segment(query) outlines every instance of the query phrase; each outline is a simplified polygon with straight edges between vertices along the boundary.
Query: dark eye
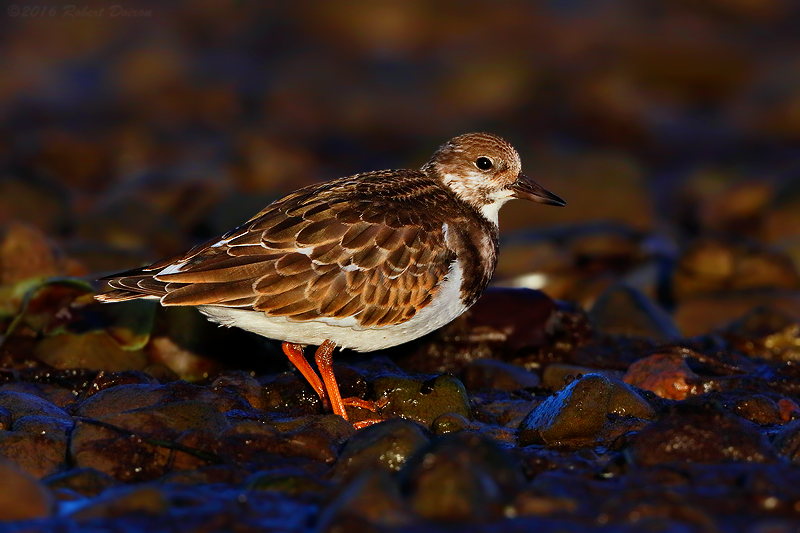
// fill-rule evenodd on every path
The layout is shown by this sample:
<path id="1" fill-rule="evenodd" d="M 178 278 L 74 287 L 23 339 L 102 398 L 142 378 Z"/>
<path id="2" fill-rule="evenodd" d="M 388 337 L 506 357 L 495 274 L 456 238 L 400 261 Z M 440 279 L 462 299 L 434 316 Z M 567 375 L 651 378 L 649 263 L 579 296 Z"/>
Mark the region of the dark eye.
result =
<path id="1" fill-rule="evenodd" d="M 487 157 L 482 157 L 477 158 L 475 162 L 476 166 L 481 170 L 488 170 L 492 168 L 493 164 L 492 160 Z"/>

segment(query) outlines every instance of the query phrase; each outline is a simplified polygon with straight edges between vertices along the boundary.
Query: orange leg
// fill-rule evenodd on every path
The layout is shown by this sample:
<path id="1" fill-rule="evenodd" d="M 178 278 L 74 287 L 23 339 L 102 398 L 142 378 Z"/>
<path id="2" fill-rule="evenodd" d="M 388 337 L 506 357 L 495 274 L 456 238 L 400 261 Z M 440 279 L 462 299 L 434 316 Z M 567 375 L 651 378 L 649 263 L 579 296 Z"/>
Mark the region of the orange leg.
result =
<path id="1" fill-rule="evenodd" d="M 339 388 L 332 370 L 332 354 L 336 346 L 334 342 L 327 340 L 317 349 L 315 356 L 317 365 L 323 380 L 335 414 L 342 416 L 345 420 L 349 420 L 345 410 L 345 406 L 353 406 L 363 408 L 375 412 L 386 404 L 386 400 L 379 402 L 372 402 L 354 397 L 342 399 Z M 357 422 L 353 425 L 357 430 L 383 420 L 377 419 L 370 419 Z"/>
<path id="2" fill-rule="evenodd" d="M 327 340 L 319 346 L 315 353 L 315 357 L 318 369 L 328 395 L 334 413 L 341 416 L 346 420 L 348 419 L 345 409 L 345 405 L 342 400 L 338 385 L 332 370 L 332 354 L 336 346 L 334 342 Z"/>
<path id="3" fill-rule="evenodd" d="M 321 399 L 326 409 L 330 407 L 334 413 L 349 421 L 346 411 L 344 406 L 354 406 L 376 412 L 386 404 L 385 398 L 382 402 L 372 402 L 355 397 L 342 399 L 332 368 L 332 354 L 336 347 L 334 342 L 327 340 L 315 351 L 315 357 L 320 376 L 312 368 L 305 357 L 301 345 L 292 343 L 284 342 L 282 346 L 283 351 L 288 358 L 307 380 Z M 358 429 L 382 421 L 378 419 L 371 419 L 354 423 L 354 427 Z"/>
<path id="4" fill-rule="evenodd" d="M 283 342 L 282 349 L 284 353 L 292 364 L 299 370 L 313 388 L 320 398 L 325 408 L 329 408 L 330 404 L 323 384 L 319 377 L 310 365 L 304 355 L 301 345 L 287 342 Z"/>

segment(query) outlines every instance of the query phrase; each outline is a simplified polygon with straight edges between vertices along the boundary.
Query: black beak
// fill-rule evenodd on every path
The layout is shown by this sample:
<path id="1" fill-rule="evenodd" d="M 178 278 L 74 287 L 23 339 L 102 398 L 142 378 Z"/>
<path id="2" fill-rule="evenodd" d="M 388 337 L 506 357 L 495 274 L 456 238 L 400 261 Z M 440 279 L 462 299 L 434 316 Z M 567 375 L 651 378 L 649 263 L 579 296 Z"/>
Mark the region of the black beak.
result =
<path id="1" fill-rule="evenodd" d="M 510 185 L 509 189 L 513 191 L 513 198 L 524 199 L 548 205 L 559 206 L 565 206 L 566 202 L 556 195 L 547 190 L 520 172 L 515 182 Z"/>

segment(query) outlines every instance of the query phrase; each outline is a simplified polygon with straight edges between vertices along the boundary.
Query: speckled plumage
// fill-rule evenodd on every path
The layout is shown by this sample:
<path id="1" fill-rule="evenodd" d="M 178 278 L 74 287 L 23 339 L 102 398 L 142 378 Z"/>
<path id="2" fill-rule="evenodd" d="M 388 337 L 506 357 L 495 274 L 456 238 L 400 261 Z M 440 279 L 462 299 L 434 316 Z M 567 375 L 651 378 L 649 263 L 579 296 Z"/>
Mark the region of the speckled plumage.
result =
<path id="1" fill-rule="evenodd" d="M 508 199 L 521 198 L 561 206 L 564 202 L 523 175 L 517 150 L 498 136 L 482 133 L 461 135 L 442 145 L 420 170 L 389 170 L 369 172 L 305 187 L 270 205 L 238 228 L 177 256 L 105 278 L 113 290 L 96 298 L 107 303 L 136 298 L 157 298 L 164 306 L 198 306 L 211 320 L 296 344 L 321 344 L 324 340 L 363 351 L 391 346 L 417 338 L 451 321 L 475 302 L 490 281 L 497 262 L 498 244 L 497 213 Z"/>

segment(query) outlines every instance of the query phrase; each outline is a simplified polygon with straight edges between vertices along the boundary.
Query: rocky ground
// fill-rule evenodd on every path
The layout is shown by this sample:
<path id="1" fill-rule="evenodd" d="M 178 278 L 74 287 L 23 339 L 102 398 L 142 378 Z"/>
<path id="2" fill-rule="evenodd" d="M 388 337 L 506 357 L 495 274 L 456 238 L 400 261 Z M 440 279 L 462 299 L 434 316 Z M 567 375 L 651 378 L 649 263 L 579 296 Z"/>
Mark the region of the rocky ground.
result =
<path id="1" fill-rule="evenodd" d="M 795 533 L 800 525 L 800 152 L 800 80 L 798 66 L 800 10 L 789 0 L 632 0 L 609 2 L 358 1 L 154 3 L 130 0 L 121 14 L 99 0 L 87 0 L 85 9 L 7 10 L 0 14 L 0 515 L 0 530 L 16 532 L 197 531 L 622 531 Z M 568 202 L 564 210 L 511 201 L 501 214 L 501 255 L 493 286 L 468 313 L 429 337 L 377 354 L 337 353 L 335 369 L 345 395 L 381 401 L 383 422 L 359 431 L 325 410 L 311 388 L 289 367 L 277 343 L 210 324 L 192 310 L 158 308 L 147 301 L 100 306 L 91 296 L 104 288 L 95 278 L 172 254 L 231 229 L 278 197 L 309 183 L 378 168 L 419 167 L 445 139 L 476 129 L 501 134 L 519 148 L 525 172 Z M 351 420 L 376 416 L 352 408 Z"/>
<path id="2" fill-rule="evenodd" d="M 687 251 L 672 268 L 672 288 L 692 286 L 689 300 L 678 299 L 677 316 L 696 317 L 683 328 L 708 329 L 706 334 L 685 337 L 673 319 L 638 288 L 619 282 L 602 291 L 588 311 L 529 288 L 494 287 L 465 315 L 433 335 L 383 353 L 338 355 L 335 367 L 344 395 L 384 401 L 380 414 L 386 421 L 358 431 L 340 417 L 324 412 L 320 401 L 298 373 L 287 370 L 278 348 L 247 334 L 210 325 L 192 309 L 164 310 L 147 301 L 108 305 L 91 302 L 92 286 L 73 278 L 24 279 L 3 285 L 5 306 L 18 309 L 2 338 L 0 399 L 1 513 L 16 531 L 108 530 L 185 531 L 309 531 L 425 531 L 451 524 L 468 531 L 582 530 L 637 531 L 795 531 L 800 521 L 800 455 L 800 326 L 796 275 L 786 257 L 709 242 Z M 34 229 L 10 226 L 0 247 L 6 276 L 29 252 L 40 254 L 40 268 L 69 269 Z M 570 273 L 569 288 L 587 284 L 603 261 L 603 244 L 623 238 L 613 231 L 596 237 L 595 258 Z M 353 407 L 349 412 L 352 421 L 376 416 Z M 696 256 L 714 257 L 702 263 L 708 272 L 697 270 Z M 730 322 L 743 304 L 752 309 Z"/>

